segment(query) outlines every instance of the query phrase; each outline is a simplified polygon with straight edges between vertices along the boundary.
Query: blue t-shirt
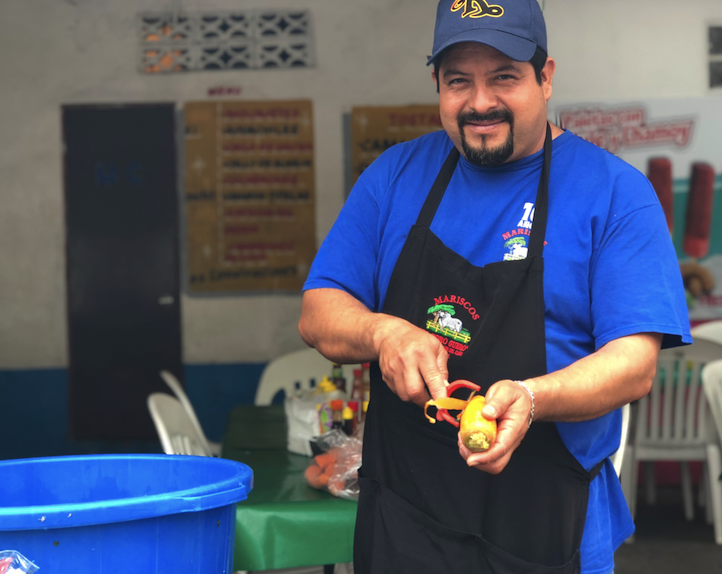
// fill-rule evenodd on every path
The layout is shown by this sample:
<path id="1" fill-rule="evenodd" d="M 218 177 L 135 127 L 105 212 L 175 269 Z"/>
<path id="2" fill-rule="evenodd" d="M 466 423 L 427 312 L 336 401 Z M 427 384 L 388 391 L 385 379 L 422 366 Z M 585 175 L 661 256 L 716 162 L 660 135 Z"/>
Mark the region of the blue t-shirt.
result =
<path id="1" fill-rule="evenodd" d="M 554 139 L 550 177 L 548 219 L 544 252 L 544 292 L 547 362 L 548 372 L 558 371 L 615 339 L 643 332 L 664 333 L 663 348 L 692 342 L 680 271 L 662 210 L 651 184 L 641 173 L 611 154 L 566 131 Z M 392 147 L 362 173 L 315 259 L 303 290 L 334 287 L 348 292 L 374 311 L 382 310 L 390 277 L 408 234 L 453 143 L 442 130 Z M 461 157 L 430 228 L 450 248 L 477 266 L 508 259 L 525 257 L 542 163 L 542 151 L 517 161 L 491 168 L 480 168 Z M 606 574 L 612 569 L 614 549 L 633 532 L 633 523 L 611 462 L 607 460 L 600 474 L 592 481 L 586 522 L 581 549 L 583 574 Z M 556 423 L 560 436 L 570 451 L 587 470 L 618 450 L 621 432 L 621 413 L 619 409 L 594 420 L 574 423 Z"/>

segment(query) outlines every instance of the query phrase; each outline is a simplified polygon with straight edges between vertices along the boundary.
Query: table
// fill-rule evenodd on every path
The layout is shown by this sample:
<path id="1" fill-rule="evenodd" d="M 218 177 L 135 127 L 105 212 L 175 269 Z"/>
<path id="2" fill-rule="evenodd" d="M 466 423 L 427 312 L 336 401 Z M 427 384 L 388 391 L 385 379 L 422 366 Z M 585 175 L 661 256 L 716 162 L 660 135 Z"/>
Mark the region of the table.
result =
<path id="1" fill-rule="evenodd" d="M 230 411 L 222 443 L 222 457 L 246 463 L 254 472 L 254 487 L 248 498 L 237 505 L 234 570 L 260 570 L 352 562 L 353 540 L 357 503 L 341 499 L 307 485 L 303 474 L 311 458 L 290 453 L 286 449 L 286 420 L 282 404 L 260 407 L 241 404 Z"/>

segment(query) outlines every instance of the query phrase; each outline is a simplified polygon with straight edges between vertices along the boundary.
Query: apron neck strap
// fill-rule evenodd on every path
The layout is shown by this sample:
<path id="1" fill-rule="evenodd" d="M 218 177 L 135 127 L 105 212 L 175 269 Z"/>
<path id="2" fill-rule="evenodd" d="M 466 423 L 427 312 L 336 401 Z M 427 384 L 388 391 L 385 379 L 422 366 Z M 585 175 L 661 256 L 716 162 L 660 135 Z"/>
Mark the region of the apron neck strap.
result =
<path id="1" fill-rule="evenodd" d="M 431 224 L 458 162 L 460 155 L 457 147 L 453 146 L 437 176 L 418 217 L 416 225 L 428 228 Z"/>
<path id="2" fill-rule="evenodd" d="M 541 257 L 543 250 L 547 223 L 548 205 L 548 194 L 552 149 L 552 137 L 550 124 L 547 121 L 546 130 L 546 134 L 543 151 L 543 164 L 534 209 L 534 217 L 529 244 L 528 258 Z"/>
<path id="3" fill-rule="evenodd" d="M 529 258 L 542 256 L 547 222 L 548 196 L 548 191 L 552 149 L 552 138 L 550 125 L 547 121 L 543 153 L 543 164 L 534 209 L 534 220 L 531 233 L 528 255 Z M 453 145 L 451 150 L 438 174 L 416 221 L 416 225 L 428 228 L 431 224 L 454 172 L 460 156 L 458 149 Z"/>

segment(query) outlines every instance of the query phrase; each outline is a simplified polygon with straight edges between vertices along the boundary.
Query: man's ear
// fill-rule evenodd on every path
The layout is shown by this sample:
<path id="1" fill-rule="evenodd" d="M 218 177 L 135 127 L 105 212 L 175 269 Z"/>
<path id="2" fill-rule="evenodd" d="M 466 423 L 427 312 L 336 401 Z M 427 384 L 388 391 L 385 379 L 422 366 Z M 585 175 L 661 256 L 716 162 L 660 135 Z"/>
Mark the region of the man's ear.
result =
<path id="1" fill-rule="evenodd" d="M 556 64 L 554 60 L 550 57 L 548 57 L 544 66 L 541 71 L 541 83 L 544 93 L 545 100 L 547 101 L 551 98 L 552 92 L 552 82 Z"/>
<path id="2" fill-rule="evenodd" d="M 432 69 L 431 76 L 432 80 L 435 84 L 437 89 L 437 94 L 438 92 L 439 94 L 440 90 L 439 80 L 436 73 L 434 69 Z"/>

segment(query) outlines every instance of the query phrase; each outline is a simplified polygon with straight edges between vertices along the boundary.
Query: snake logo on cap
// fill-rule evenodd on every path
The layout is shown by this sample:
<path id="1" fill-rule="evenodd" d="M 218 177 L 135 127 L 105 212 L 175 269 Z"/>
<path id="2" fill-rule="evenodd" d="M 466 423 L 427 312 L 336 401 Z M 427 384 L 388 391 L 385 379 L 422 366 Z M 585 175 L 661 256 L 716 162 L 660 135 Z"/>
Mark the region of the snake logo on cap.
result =
<path id="1" fill-rule="evenodd" d="M 504 14 L 504 10 L 502 6 L 489 4 L 484 0 L 455 0 L 451 6 L 451 11 L 454 12 L 458 11 L 463 8 L 464 10 L 460 17 L 481 18 L 487 16 L 498 18 Z"/>

